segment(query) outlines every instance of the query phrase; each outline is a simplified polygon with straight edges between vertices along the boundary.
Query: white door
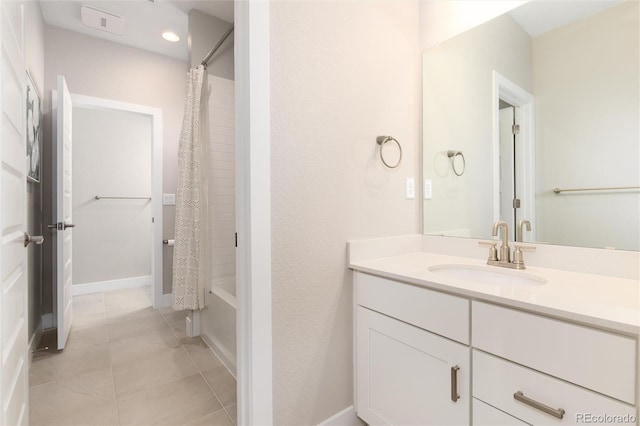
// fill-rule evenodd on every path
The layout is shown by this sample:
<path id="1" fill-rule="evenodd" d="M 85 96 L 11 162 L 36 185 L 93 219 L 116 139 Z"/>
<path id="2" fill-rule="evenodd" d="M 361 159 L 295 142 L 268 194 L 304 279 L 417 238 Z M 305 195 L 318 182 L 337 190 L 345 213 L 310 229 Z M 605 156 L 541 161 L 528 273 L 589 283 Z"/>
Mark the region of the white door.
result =
<path id="1" fill-rule="evenodd" d="M 23 244 L 27 228 L 26 217 L 26 123 L 25 118 L 26 104 L 25 93 L 26 73 L 23 61 L 23 16 L 20 3 L 1 1 L 0 6 L 0 32 L 1 44 L 0 67 L 0 113 L 1 117 L 0 148 L 0 221 L 1 225 L 0 248 L 0 425 L 15 425 L 28 424 L 28 387 L 27 296 L 27 251 Z"/>
<path id="2" fill-rule="evenodd" d="M 369 424 L 418 425 L 461 425 L 470 423 L 470 349 L 466 346 L 362 307 L 357 306 L 356 375 L 357 415 Z"/>
<path id="3" fill-rule="evenodd" d="M 58 349 L 63 349 L 69 336 L 73 317 L 72 302 L 72 238 L 73 234 L 72 213 L 72 101 L 64 77 L 58 75 L 57 109 L 56 116 L 57 163 L 57 291 L 57 331 Z"/>

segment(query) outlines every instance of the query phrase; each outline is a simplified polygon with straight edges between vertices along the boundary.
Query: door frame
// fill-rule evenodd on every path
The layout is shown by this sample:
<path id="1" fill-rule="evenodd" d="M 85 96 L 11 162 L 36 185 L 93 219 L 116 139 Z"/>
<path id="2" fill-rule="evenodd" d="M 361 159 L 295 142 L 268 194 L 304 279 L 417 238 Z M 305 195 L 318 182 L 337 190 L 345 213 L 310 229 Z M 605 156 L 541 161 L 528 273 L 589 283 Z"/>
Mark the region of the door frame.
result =
<path id="1" fill-rule="evenodd" d="M 500 149 L 499 103 L 501 98 L 516 107 L 516 119 L 521 125 L 520 139 L 523 149 L 516 152 L 517 163 L 522 165 L 522 177 L 519 181 L 518 187 L 523 201 L 522 216 L 527 219 L 533 224 L 532 231 L 526 236 L 529 241 L 536 241 L 535 200 L 535 119 L 534 96 L 494 70 L 492 74 L 493 88 L 493 176 L 493 212 L 494 222 L 500 220 L 500 201 L 498 196 L 500 188 L 499 158 Z"/>
<path id="2" fill-rule="evenodd" d="M 171 305 L 171 294 L 163 294 L 163 219 L 162 186 L 163 176 L 162 172 L 163 158 L 162 110 L 159 108 L 76 94 L 71 94 L 71 98 L 73 107 L 114 110 L 137 113 L 150 116 L 152 120 L 152 147 L 151 170 L 151 213 L 153 220 L 153 226 L 151 242 L 151 250 L 152 266 L 151 270 L 152 282 L 152 303 L 154 308 L 166 307 Z"/>
<path id="3" fill-rule="evenodd" d="M 234 4 L 234 52 L 236 92 L 236 220 L 237 238 L 236 261 L 237 311 L 237 406 L 238 424 L 273 424 L 271 259 L 270 148 L 270 25 L 269 2 L 255 2 L 236 0 Z"/>

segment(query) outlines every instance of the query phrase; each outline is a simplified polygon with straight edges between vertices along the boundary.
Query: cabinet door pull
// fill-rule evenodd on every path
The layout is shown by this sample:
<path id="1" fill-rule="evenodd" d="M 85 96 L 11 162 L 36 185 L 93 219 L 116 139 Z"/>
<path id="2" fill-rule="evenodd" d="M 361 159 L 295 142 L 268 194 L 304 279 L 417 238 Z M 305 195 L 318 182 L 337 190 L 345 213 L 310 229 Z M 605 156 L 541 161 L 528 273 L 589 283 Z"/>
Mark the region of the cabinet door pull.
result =
<path id="1" fill-rule="evenodd" d="M 532 407 L 539 410 L 551 415 L 559 419 L 563 419 L 564 413 L 565 415 L 565 410 L 561 408 L 555 409 L 548 406 L 525 396 L 522 391 L 518 391 L 513 394 L 514 399 Z"/>
<path id="2" fill-rule="evenodd" d="M 457 373 L 460 368 L 457 364 L 456 366 L 451 367 L 451 399 L 453 402 L 457 402 L 457 401 L 460 397 L 458 393 L 457 386 Z"/>

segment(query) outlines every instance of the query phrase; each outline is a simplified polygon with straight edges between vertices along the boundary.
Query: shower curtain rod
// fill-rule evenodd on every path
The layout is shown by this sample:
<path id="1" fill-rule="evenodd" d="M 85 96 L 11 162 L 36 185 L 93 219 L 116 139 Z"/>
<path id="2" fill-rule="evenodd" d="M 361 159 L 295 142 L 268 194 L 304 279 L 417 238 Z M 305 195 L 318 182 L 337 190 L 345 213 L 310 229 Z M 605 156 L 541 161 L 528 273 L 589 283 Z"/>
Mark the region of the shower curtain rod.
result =
<path id="1" fill-rule="evenodd" d="M 201 65 L 205 67 L 206 70 L 206 68 L 208 63 L 211 58 L 221 46 L 224 42 L 234 30 L 234 25 L 232 24 L 231 26 L 225 33 L 218 42 L 211 50 L 203 60 L 202 59 Z"/>

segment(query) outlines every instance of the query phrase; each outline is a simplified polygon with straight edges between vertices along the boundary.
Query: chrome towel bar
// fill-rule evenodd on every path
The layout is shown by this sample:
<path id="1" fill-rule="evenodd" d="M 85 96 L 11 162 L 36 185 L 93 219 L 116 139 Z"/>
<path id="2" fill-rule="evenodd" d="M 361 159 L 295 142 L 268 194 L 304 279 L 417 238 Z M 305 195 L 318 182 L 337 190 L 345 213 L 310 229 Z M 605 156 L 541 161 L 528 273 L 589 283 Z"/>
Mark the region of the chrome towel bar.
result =
<path id="1" fill-rule="evenodd" d="M 605 187 L 583 188 L 570 188 L 564 189 L 558 188 L 554 188 L 553 191 L 555 194 L 559 194 L 563 192 L 568 192 L 591 191 L 600 191 L 623 190 L 629 190 L 640 189 L 640 186 L 623 186 L 619 187 Z"/>
<path id="2" fill-rule="evenodd" d="M 101 196 L 97 195 L 94 197 L 96 200 L 107 199 L 117 199 L 138 200 L 150 200 L 153 198 L 149 197 L 138 197 L 118 196 Z"/>

